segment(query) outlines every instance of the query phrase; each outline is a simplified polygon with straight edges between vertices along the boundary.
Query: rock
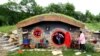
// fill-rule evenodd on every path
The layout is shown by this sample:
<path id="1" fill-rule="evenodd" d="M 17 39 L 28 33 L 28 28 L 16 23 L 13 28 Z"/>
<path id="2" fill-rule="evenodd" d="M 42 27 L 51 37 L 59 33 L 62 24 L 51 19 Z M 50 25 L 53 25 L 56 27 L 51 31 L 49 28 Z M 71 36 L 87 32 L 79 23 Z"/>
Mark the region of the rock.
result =
<path id="1" fill-rule="evenodd" d="M 0 50 L 0 55 L 5 56 L 7 56 L 7 51 L 6 50 L 2 50 L 1 52 Z"/>
<path id="2" fill-rule="evenodd" d="M 2 46 L 1 45 L 0 43 L 0 56 L 2 55 L 3 56 L 7 56 L 7 50 L 4 50 Z"/>
<path id="3" fill-rule="evenodd" d="M 14 34 L 18 34 L 18 31 L 17 30 L 13 30 L 12 33 Z"/>
<path id="4" fill-rule="evenodd" d="M 0 38 L 3 34 L 2 31 L 1 33 L 0 31 Z"/>
<path id="5" fill-rule="evenodd" d="M 52 53 L 54 55 L 58 55 L 62 54 L 62 51 L 60 50 L 53 50 Z"/>
<path id="6" fill-rule="evenodd" d="M 82 53 L 80 52 L 76 52 L 75 55 L 80 55 Z"/>
<path id="7" fill-rule="evenodd" d="M 10 51 L 13 52 L 11 51 L 15 51 L 21 48 L 19 47 L 14 48 L 9 50 Z"/>
<path id="8" fill-rule="evenodd" d="M 3 36 L 8 36 L 7 32 L 6 34 L 5 32 Z"/>
<path id="9" fill-rule="evenodd" d="M 85 56 L 93 56 L 89 54 L 88 54 Z"/>
<path id="10" fill-rule="evenodd" d="M 100 48 L 95 48 L 96 53 L 97 52 L 100 52 Z"/>

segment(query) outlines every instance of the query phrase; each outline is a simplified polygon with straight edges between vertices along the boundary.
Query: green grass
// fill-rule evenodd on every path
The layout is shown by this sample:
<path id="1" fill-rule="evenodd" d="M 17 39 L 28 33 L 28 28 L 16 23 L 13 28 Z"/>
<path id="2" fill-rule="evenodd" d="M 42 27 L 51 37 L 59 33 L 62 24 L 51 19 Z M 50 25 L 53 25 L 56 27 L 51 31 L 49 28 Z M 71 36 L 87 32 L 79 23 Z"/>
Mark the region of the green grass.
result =
<path id="1" fill-rule="evenodd" d="M 46 16 L 52 15 L 61 16 L 75 21 L 79 23 L 83 24 L 81 21 L 77 20 L 74 18 L 67 15 L 62 14 L 58 13 L 45 13 L 47 14 L 43 14 L 34 16 L 27 18 L 26 19 L 19 22 L 19 23 L 22 22 L 33 19 L 33 18 L 36 19 L 37 17 Z"/>
<path id="2" fill-rule="evenodd" d="M 87 23 L 85 24 L 90 30 L 94 31 L 96 31 L 100 30 L 100 23 Z"/>
<path id="3" fill-rule="evenodd" d="M 14 25 L 10 26 L 1 26 L 0 28 L 0 32 L 2 32 L 6 33 L 16 29 L 16 26 Z"/>
<path id="4" fill-rule="evenodd" d="M 52 53 L 49 51 L 25 51 L 21 54 L 20 54 L 16 52 L 12 53 L 8 53 L 8 55 L 6 56 L 52 56 Z"/>
<path id="5" fill-rule="evenodd" d="M 74 53 L 75 52 L 71 49 L 69 50 L 63 51 L 63 55 L 66 56 L 75 56 Z"/>
<path id="6" fill-rule="evenodd" d="M 51 51 L 25 51 L 21 54 L 20 54 L 16 52 L 12 52 L 8 53 L 8 55 L 6 56 L 53 56 Z M 73 50 L 73 49 L 69 49 L 65 51 L 63 51 L 63 56 L 88 56 L 86 55 L 96 56 L 100 55 L 100 53 L 93 52 L 89 52 L 83 53 L 79 55 L 75 55 L 76 51 Z"/>
<path id="7" fill-rule="evenodd" d="M 89 52 L 83 53 L 79 55 L 75 55 L 75 52 L 77 52 L 72 50 L 72 49 L 64 51 L 63 50 L 63 55 L 66 56 L 88 56 L 86 55 L 96 56 L 100 55 L 100 53 L 93 52 Z"/>

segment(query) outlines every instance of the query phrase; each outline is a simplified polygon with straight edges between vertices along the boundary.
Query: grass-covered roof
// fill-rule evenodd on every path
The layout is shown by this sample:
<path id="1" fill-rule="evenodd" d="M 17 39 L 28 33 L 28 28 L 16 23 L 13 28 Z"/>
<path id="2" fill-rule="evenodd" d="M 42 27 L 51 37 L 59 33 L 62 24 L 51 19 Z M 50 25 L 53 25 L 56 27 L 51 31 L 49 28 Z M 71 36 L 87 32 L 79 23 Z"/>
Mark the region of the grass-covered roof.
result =
<path id="1" fill-rule="evenodd" d="M 59 21 L 73 25 L 79 27 L 84 27 L 84 24 L 81 22 L 72 17 L 62 14 L 56 13 L 45 13 L 47 14 L 43 14 L 34 16 L 27 18 L 26 19 L 21 21 L 17 23 L 17 27 L 23 27 L 27 26 L 31 24 L 37 23 L 43 21 Z"/>

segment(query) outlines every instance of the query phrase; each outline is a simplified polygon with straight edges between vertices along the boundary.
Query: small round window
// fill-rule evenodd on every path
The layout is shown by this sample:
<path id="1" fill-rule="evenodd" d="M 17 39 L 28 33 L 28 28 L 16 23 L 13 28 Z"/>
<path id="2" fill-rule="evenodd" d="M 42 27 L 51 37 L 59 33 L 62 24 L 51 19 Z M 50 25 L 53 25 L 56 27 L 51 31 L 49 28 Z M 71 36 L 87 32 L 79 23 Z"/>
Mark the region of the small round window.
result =
<path id="1" fill-rule="evenodd" d="M 35 28 L 33 32 L 33 35 L 37 38 L 41 37 L 42 31 L 43 30 L 39 28 Z"/>
<path id="2" fill-rule="evenodd" d="M 64 32 L 60 31 L 57 31 L 53 33 L 52 40 L 56 45 L 60 45 L 64 44 L 65 39 L 65 35 Z"/>

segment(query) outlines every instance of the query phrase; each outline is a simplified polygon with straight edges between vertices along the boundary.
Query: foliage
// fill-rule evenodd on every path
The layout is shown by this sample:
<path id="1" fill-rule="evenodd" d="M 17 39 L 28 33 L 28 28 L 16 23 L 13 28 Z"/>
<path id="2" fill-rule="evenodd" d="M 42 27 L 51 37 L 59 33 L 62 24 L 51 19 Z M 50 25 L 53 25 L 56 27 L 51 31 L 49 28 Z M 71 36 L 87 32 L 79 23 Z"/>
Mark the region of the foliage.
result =
<path id="1" fill-rule="evenodd" d="M 87 21 L 85 22 L 91 23 L 89 22 L 94 22 L 95 21 L 95 17 L 88 9 L 85 14 Z"/>
<path id="2" fill-rule="evenodd" d="M 73 4 L 69 3 L 62 4 L 60 3 L 56 4 L 52 3 L 46 7 L 43 7 L 39 5 L 34 1 L 36 0 L 21 0 L 20 3 L 17 3 L 13 0 L 8 0 L 10 1 L 1 5 L 0 6 L 0 23 L 1 21 L 0 26 L 7 25 L 13 25 L 22 20 L 29 17 L 45 13 L 54 12 L 63 14 L 74 17 L 74 18 L 83 22 L 91 23 L 89 22 L 93 23 L 98 22 L 100 22 L 100 14 L 96 15 L 92 14 L 88 9 L 84 15 L 83 13 L 79 11 L 75 11 L 75 8 Z"/>
<path id="3" fill-rule="evenodd" d="M 59 13 L 63 13 L 63 4 L 57 4 L 51 3 L 50 5 L 46 7 L 44 12 L 47 13 L 52 12 Z"/>
<path id="4" fill-rule="evenodd" d="M 79 11 L 75 11 L 73 17 L 77 19 L 78 20 L 85 22 L 87 21 L 85 15 Z"/>
<path id="5" fill-rule="evenodd" d="M 9 2 L 2 5 L 0 5 L 0 22 L 1 22 L 0 26 L 5 25 L 11 25 L 15 24 L 20 21 L 28 17 L 36 15 L 41 14 L 43 9 L 41 6 L 37 5 L 35 1 L 33 0 L 22 0 L 18 5 L 17 3 L 13 1 L 9 1 Z"/>
<path id="6" fill-rule="evenodd" d="M 12 25 L 16 23 L 21 20 L 22 16 L 21 13 L 14 11 L 12 11 L 7 8 L 5 8 L 1 6 L 0 9 L 0 22 L 1 22 L 0 26 L 5 25 Z"/>
<path id="7" fill-rule="evenodd" d="M 65 3 L 67 4 L 64 4 L 64 10 L 63 8 L 64 12 L 63 13 L 70 16 L 73 16 L 75 9 L 74 5 L 69 3 Z"/>
<path id="8" fill-rule="evenodd" d="M 86 45 L 86 52 L 94 52 L 94 50 L 93 45 L 92 45 L 88 43 Z"/>

